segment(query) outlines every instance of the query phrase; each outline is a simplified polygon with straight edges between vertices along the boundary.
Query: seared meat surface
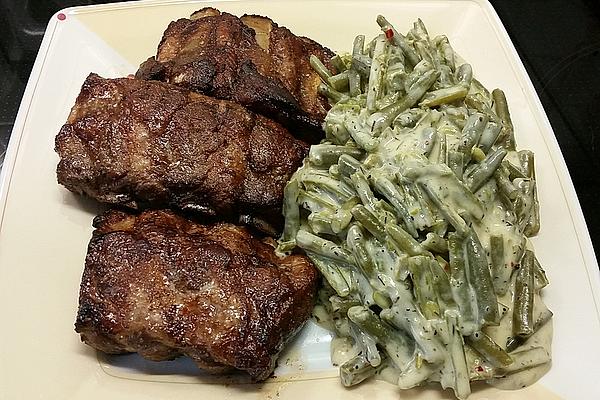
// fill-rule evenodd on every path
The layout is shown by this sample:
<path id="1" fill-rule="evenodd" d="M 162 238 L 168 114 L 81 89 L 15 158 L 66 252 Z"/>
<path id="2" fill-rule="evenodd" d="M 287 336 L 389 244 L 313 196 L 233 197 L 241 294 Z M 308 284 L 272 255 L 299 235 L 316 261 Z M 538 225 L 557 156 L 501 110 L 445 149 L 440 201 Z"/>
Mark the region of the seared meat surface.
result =
<path id="1" fill-rule="evenodd" d="M 213 373 L 224 373 L 235 369 L 245 371 L 255 380 L 265 379 L 272 373 L 276 358 L 287 340 L 302 327 L 312 311 L 318 274 L 308 259 L 300 254 L 278 259 L 272 247 L 251 236 L 244 228 L 225 223 L 206 226 L 193 223 L 168 211 L 149 211 L 136 216 L 117 211 L 109 211 L 94 220 L 95 231 L 90 242 L 80 289 L 79 307 L 75 327 L 84 342 L 98 350 L 113 354 L 136 352 L 150 360 L 168 360 L 183 355 L 191 357 L 201 368 Z"/>
<path id="2" fill-rule="evenodd" d="M 105 79 L 92 73 L 86 80 L 66 123 L 57 135 L 55 143 L 60 159 L 57 170 L 58 181 L 73 192 L 87 195 L 106 203 L 121 205 L 136 209 L 145 207 L 160 208 L 174 207 L 179 209 L 196 211 L 208 216 L 235 218 L 241 214 L 244 221 L 265 220 L 273 221 L 280 217 L 284 185 L 300 165 L 308 150 L 308 145 L 292 136 L 282 126 L 235 103 L 204 96 L 161 82 L 130 79 Z"/>
<path id="3" fill-rule="evenodd" d="M 246 15 L 241 18 L 209 7 L 195 13 L 188 19 L 180 19 L 171 23 L 165 31 L 156 56 L 143 63 L 136 74 L 137 78 L 161 80 L 179 85 L 218 98 L 232 100 L 282 123 L 296 136 L 313 143 L 319 142 L 323 135 L 321 125 L 329 107 L 326 99 L 316 92 L 321 79 L 309 64 L 309 55 L 315 55 L 330 68 L 329 60 L 334 55 L 330 50 L 307 38 L 296 36 L 286 28 L 279 26 L 267 17 Z"/>

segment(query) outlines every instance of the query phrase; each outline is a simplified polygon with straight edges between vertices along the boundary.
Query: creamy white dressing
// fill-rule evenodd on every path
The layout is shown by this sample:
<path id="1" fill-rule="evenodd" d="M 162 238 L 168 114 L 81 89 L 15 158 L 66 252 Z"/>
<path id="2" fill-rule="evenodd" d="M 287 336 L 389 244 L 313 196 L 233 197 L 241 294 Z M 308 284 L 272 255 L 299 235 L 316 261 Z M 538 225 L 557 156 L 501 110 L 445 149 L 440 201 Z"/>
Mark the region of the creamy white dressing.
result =
<path id="1" fill-rule="evenodd" d="M 440 382 L 443 388 L 452 388 L 459 399 L 470 395 L 469 381 L 486 381 L 503 388 L 517 388 L 533 383 L 549 368 L 552 334 L 551 320 L 511 353 L 514 363 L 506 365 L 507 354 L 480 347 L 485 336 L 474 336 L 481 329 L 504 350 L 511 335 L 516 268 L 528 243 L 521 232 L 535 233 L 537 219 L 526 216 L 535 206 L 534 181 L 514 179 L 523 161 L 515 150 L 504 156 L 511 165 L 500 167 L 499 184 L 492 175 L 505 151 L 492 146 L 499 130 L 511 133 L 496 91 L 493 96 L 472 77 L 471 67 L 461 61 L 447 65 L 446 58 L 452 51 L 439 37 L 431 41 L 419 20 L 406 40 L 419 42 L 416 55 L 421 61 L 410 60 L 409 70 L 385 48 L 404 53 L 381 35 L 370 50 L 361 54 L 359 37 L 348 73 L 348 90 L 330 97 L 336 103 L 325 119 L 326 147 L 310 150 L 314 160 L 333 156 L 324 149 L 339 144 L 340 162 L 331 164 L 306 162 L 296 175 L 301 194 L 296 203 L 303 208 L 298 226 L 325 241 L 323 254 L 313 246 L 311 251 L 327 259 L 326 248 L 345 248 L 349 257 L 334 263 L 327 279 L 332 289 L 339 292 L 329 299 L 333 318 L 326 323 L 340 336 L 332 341 L 331 357 L 336 366 L 352 360 L 344 369 L 344 385 L 353 385 L 376 371 L 376 377 L 406 389 L 424 382 Z M 370 59 L 372 73 L 362 89 L 351 84 L 366 57 Z M 498 300 L 500 325 L 480 327 L 484 321 L 495 320 L 493 293 L 504 293 Z M 534 322 L 547 309 L 536 292 L 534 303 Z M 467 88 L 469 98 L 440 99 L 449 92 L 464 94 Z M 360 198 L 362 209 L 346 208 L 350 198 Z M 514 201 L 512 185 L 527 196 Z M 493 289 L 483 263 L 485 257 L 491 270 Z M 512 171 L 513 181 L 508 184 L 505 169 Z M 336 212 L 307 216 L 327 208 Z M 447 249 L 451 244 L 453 258 L 450 266 Z M 431 53 L 419 53 L 434 42 Z M 386 75 L 396 67 L 402 74 Z M 379 17 L 378 21 L 385 31 L 386 22 Z M 433 104 L 442 105 L 435 109 L 426 109 Z M 473 348 L 488 354 L 489 360 Z M 491 246 L 501 242 L 502 249 Z"/>
<path id="2" fill-rule="evenodd" d="M 501 378 L 496 378 L 488 380 L 489 383 L 496 387 L 503 389 L 518 389 L 533 384 L 545 374 L 550 369 L 550 362 L 514 373 Z M 514 352 L 528 351 L 534 348 L 541 347 L 551 356 L 552 339 L 553 335 L 553 322 L 551 318 L 548 322 L 539 329 L 520 346 Z M 507 341 L 512 335 L 513 317 L 512 310 L 509 310 L 501 320 L 499 325 L 487 327 L 485 331 L 492 339 L 505 349 Z M 540 295 L 536 293 L 534 299 L 533 320 L 537 321 L 540 316 L 544 311 L 548 310 Z M 515 280 L 513 275 L 509 289 L 505 295 L 499 298 L 499 301 L 504 304 L 513 304 Z"/>
<path id="3" fill-rule="evenodd" d="M 378 149 L 369 154 L 369 169 L 371 176 L 381 175 L 393 180 L 399 176 L 409 180 L 412 184 L 419 182 L 428 186 L 475 231 L 485 251 L 490 266 L 490 240 L 492 236 L 502 236 L 504 243 L 504 273 L 500 274 L 511 280 L 507 294 L 498 298 L 501 318 L 500 325 L 486 327 L 485 332 L 504 349 L 512 333 L 512 310 L 515 274 L 512 273 L 520 258 L 526 241 L 516 227 L 513 215 L 506 209 L 499 199 L 495 182 L 493 177 L 473 195 L 464 186 L 446 164 L 432 164 L 423 153 L 428 144 L 424 144 L 423 126 L 411 129 L 386 129 L 380 135 Z M 484 379 L 495 386 L 505 389 L 517 389 L 534 383 L 548 370 L 549 363 L 509 374 L 501 378 L 492 378 L 495 372 L 480 356 L 469 347 L 465 347 L 470 367 L 478 369 L 471 371 L 471 379 Z M 336 338 L 332 343 L 331 351 L 332 363 L 340 365 L 357 355 L 360 350 L 347 338 Z M 541 346 L 550 355 L 552 336 L 552 325 L 551 320 L 519 347 L 518 352 Z M 454 373 L 450 359 L 451 350 L 441 350 L 444 358 L 437 371 L 429 376 L 428 381 L 440 381 L 444 387 L 451 387 Z M 394 255 L 384 248 L 374 249 L 371 242 L 367 242 L 367 247 L 380 270 L 388 276 L 397 263 Z M 398 384 L 402 375 L 399 369 L 392 365 L 378 371 L 375 378 Z M 400 299 L 398 289 L 372 281 L 373 286 L 387 291 L 395 303 Z M 547 308 L 536 293 L 534 307 L 534 321 Z M 426 223 L 423 211 L 409 208 L 411 214 L 420 225 Z M 449 149 L 456 148 L 459 138 L 452 134 L 447 134 L 447 145 Z M 511 151 L 506 157 L 519 166 L 517 152 Z M 415 339 L 422 335 L 413 331 Z M 430 118 L 435 121 L 440 117 Z M 446 130 L 453 133 L 461 132 Z M 416 202 L 412 207 L 417 208 Z"/>

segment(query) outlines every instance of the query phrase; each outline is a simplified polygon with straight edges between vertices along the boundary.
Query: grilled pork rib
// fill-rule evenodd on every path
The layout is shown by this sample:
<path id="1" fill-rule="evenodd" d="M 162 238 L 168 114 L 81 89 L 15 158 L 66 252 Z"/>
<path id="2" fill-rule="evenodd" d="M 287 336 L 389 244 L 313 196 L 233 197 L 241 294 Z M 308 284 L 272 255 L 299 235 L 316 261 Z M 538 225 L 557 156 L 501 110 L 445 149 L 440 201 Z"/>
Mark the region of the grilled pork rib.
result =
<path id="1" fill-rule="evenodd" d="M 330 67 L 329 60 L 334 54 L 328 49 L 309 39 L 292 34 L 287 28 L 279 26 L 267 17 L 245 15 L 241 18 L 210 8 L 205 8 L 193 14 L 190 19 L 179 19 L 168 26 L 159 45 L 156 57 L 152 57 L 142 64 L 135 77 L 143 79 L 156 79 L 176 84 L 204 94 L 237 102 L 256 112 L 274 119 L 286 126 L 296 136 L 313 143 L 318 142 L 323 136 L 321 125 L 329 107 L 326 99 L 316 92 L 321 79 L 309 64 L 310 55 L 315 55 Z"/>
<path id="2" fill-rule="evenodd" d="M 265 380 L 273 370 L 276 358 L 287 340 L 302 327 L 312 310 L 318 274 L 308 259 L 300 254 L 281 259 L 276 256 L 272 247 L 251 236 L 244 228 L 225 223 L 206 226 L 193 223 L 168 211 L 149 211 L 136 216 L 117 211 L 109 211 L 94 220 L 95 231 L 90 242 L 80 289 L 79 308 L 75 326 L 83 341 L 98 350 L 112 354 L 135 352 L 148 359 L 157 361 L 173 359 L 181 355 L 190 356 L 201 368 L 213 373 L 224 373 L 235 369 L 245 371 L 255 380 Z"/>
<path id="3" fill-rule="evenodd" d="M 232 217 L 242 215 L 245 222 L 257 220 L 273 221 L 280 217 L 284 185 L 300 165 L 309 148 L 306 144 L 290 135 L 282 126 L 235 103 L 211 98 L 161 82 L 130 79 L 105 79 L 92 73 L 86 80 L 68 119 L 56 138 L 56 150 L 61 158 L 57 170 L 58 181 L 75 193 L 86 194 L 103 202 L 139 209 L 144 207 L 161 208 L 173 207 L 185 210 L 194 210 L 209 216 Z"/>

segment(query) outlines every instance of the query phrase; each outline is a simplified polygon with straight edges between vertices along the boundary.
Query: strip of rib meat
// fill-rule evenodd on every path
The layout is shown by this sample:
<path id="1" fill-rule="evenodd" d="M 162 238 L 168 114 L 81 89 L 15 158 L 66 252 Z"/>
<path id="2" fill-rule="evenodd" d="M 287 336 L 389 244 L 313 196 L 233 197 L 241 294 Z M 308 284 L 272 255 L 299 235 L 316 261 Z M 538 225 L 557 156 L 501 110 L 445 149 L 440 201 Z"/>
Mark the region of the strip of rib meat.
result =
<path id="1" fill-rule="evenodd" d="M 75 328 L 85 343 L 100 351 L 111 354 L 136 352 L 148 359 L 156 361 L 170 360 L 182 355 L 191 357 L 199 367 L 212 373 L 225 373 L 234 370 L 246 371 L 255 380 L 265 380 L 273 371 L 276 359 L 286 342 L 300 329 L 311 314 L 319 275 L 308 259 L 300 254 L 280 258 L 275 255 L 273 247 L 255 238 L 244 228 L 226 223 L 202 225 L 189 221 L 169 211 L 147 211 L 137 216 L 119 211 L 108 211 L 94 219 L 95 230 L 89 245 L 80 289 L 79 306 Z"/>
<path id="2" fill-rule="evenodd" d="M 137 209 L 150 208 L 174 208 L 194 211 L 203 215 L 235 220 L 241 215 L 243 220 L 277 221 L 280 216 L 284 185 L 301 164 L 309 146 L 294 137 L 278 123 L 249 111 L 238 104 L 201 95 L 166 83 L 133 79 L 105 79 L 92 73 L 86 80 L 66 123 L 56 137 L 55 146 L 60 158 L 57 170 L 58 182 L 77 194 L 85 194 L 103 202 Z"/>
<path id="3" fill-rule="evenodd" d="M 205 8 L 194 13 L 189 19 L 184 18 L 173 22 L 167 28 L 159 45 L 156 57 L 152 57 L 142 64 L 136 75 L 140 79 L 156 79 L 176 84 L 214 97 L 236 101 L 254 111 L 279 121 L 295 135 L 311 143 L 317 143 L 323 136 L 321 125 L 329 107 L 326 98 L 318 94 L 319 76 L 310 66 L 309 57 L 315 55 L 331 69 L 329 61 L 334 54 L 328 49 L 310 39 L 294 35 L 289 29 L 279 26 L 269 18 L 255 15 L 246 15 L 240 18 L 213 8 Z"/>

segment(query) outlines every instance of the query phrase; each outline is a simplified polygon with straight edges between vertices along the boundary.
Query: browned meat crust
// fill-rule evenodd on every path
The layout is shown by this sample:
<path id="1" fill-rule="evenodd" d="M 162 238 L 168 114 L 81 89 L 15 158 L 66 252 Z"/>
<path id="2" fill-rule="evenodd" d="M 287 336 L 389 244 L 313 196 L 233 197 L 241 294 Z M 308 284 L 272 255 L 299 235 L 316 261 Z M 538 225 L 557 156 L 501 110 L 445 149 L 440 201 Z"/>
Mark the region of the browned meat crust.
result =
<path id="1" fill-rule="evenodd" d="M 91 74 L 86 80 L 68 119 L 56 138 L 56 150 L 61 158 L 57 170 L 58 181 L 72 191 L 81 194 L 86 194 L 103 202 L 127 206 L 135 209 L 149 206 L 153 208 L 173 207 L 185 210 L 195 210 L 209 216 L 234 217 L 238 214 L 266 219 L 275 220 L 280 216 L 284 185 L 301 163 L 308 150 L 308 146 L 288 133 L 282 126 L 235 103 L 203 96 L 165 83 L 132 79 L 107 79 Z"/>
<path id="2" fill-rule="evenodd" d="M 164 80 L 218 98 L 232 100 L 280 122 L 298 137 L 313 143 L 318 142 L 323 136 L 321 125 L 329 107 L 326 99 L 316 92 L 321 79 L 309 65 L 309 55 L 315 55 L 331 68 L 329 61 L 334 54 L 328 49 L 307 38 L 296 36 L 286 28 L 279 26 L 267 17 L 246 15 L 241 18 L 210 8 L 205 8 L 193 14 L 190 19 L 180 19 L 171 23 L 165 31 L 156 56 L 143 63 L 136 74 L 137 78 Z"/>
<path id="3" fill-rule="evenodd" d="M 294 255 L 281 259 L 276 256 L 272 247 L 254 238 L 243 228 L 225 223 L 206 226 L 193 223 L 168 211 L 152 211 L 136 216 L 116 211 L 110 211 L 94 219 L 95 231 L 90 242 L 80 289 L 79 307 L 75 327 L 84 342 L 101 351 L 113 354 L 136 352 L 150 360 L 169 360 L 184 354 L 191 357 L 201 368 L 213 373 L 223 373 L 234 369 L 247 371 L 254 380 L 263 380 L 271 374 L 277 357 L 285 342 L 304 324 L 312 310 L 318 274 L 306 256 Z"/>

